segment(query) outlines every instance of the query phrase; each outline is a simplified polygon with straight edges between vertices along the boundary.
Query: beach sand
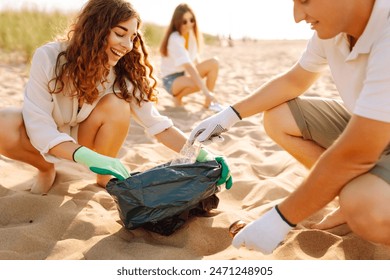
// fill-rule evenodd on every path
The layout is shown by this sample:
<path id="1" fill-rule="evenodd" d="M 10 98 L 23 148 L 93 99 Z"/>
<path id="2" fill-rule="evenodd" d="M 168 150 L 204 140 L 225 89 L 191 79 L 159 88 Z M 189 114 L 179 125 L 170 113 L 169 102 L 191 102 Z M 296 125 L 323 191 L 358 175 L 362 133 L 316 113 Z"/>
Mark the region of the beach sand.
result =
<path id="1" fill-rule="evenodd" d="M 262 115 L 257 115 L 239 122 L 225 134 L 223 143 L 213 144 L 208 147 L 213 152 L 227 157 L 235 184 L 231 190 L 222 189 L 218 196 L 220 200 L 219 206 L 206 217 L 191 218 L 184 226 L 172 235 L 167 237 L 141 229 L 129 231 L 122 227 L 114 200 L 105 190 L 94 184 L 94 175 L 82 166 L 68 161 L 57 164 L 58 173 L 52 190 L 45 196 L 30 194 L 29 189 L 36 172 L 33 167 L 0 156 L 0 259 L 26 260 L 63 259 L 164 260 L 180 259 L 193 260 L 264 259 L 310 260 L 379 259 L 390 259 L 390 248 L 363 240 L 343 225 L 327 231 L 314 230 L 309 227 L 337 206 L 336 200 L 300 224 L 288 234 L 285 242 L 269 256 L 243 248 L 237 249 L 232 246 L 228 230 L 230 224 L 239 219 L 250 222 L 281 201 L 301 183 L 308 171 L 267 136 L 262 125 Z M 256 42 L 236 42 L 233 47 L 205 46 L 203 57 L 216 56 L 220 59 L 220 74 L 215 93 L 222 104 L 230 105 L 248 94 L 246 89 L 253 90 L 272 77 L 286 70 L 296 62 L 305 46 L 306 41 L 260 41 Z M 133 121 L 128 136 L 119 156 L 123 163 L 133 171 L 142 171 L 166 162 L 175 157 L 175 153 L 144 133 L 144 129 Z M 197 122 L 214 113 L 202 108 L 203 99 L 199 93 L 183 99 L 185 104 L 183 108 L 175 108 L 170 95 L 160 88 L 158 108 L 162 114 L 169 116 L 178 128 L 188 134 Z M 28 64 L 4 62 L 0 64 L 0 108 L 11 106 L 21 106 L 23 101 L 23 89 L 28 78 Z M 337 97 L 337 93 L 328 72 L 306 93 L 315 96 Z M 153 52 L 153 61 L 158 70 L 159 56 Z"/>

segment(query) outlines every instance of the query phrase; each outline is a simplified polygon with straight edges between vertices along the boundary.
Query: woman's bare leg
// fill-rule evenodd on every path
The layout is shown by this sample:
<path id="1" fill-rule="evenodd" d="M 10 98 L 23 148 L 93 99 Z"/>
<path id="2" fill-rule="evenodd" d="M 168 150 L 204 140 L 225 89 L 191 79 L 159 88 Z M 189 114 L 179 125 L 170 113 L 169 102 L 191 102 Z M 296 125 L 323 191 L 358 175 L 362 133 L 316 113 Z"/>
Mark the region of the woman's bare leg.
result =
<path id="1" fill-rule="evenodd" d="M 0 127 L 2 128 L 0 132 L 0 154 L 12 159 L 17 160 L 32 165 L 38 169 L 38 173 L 34 182 L 31 188 L 31 192 L 34 193 L 45 194 L 51 189 L 56 175 L 54 164 L 45 161 L 41 155 L 32 145 L 27 135 L 22 115 L 21 109 L 13 108 L 0 110 Z"/>
<path id="2" fill-rule="evenodd" d="M 113 94 L 108 94 L 101 99 L 96 107 L 87 119 L 79 125 L 78 136 L 78 140 L 79 144 L 83 145 L 101 154 L 112 157 L 116 157 L 127 136 L 130 123 L 130 105 L 125 101 L 117 97 Z M 108 182 L 112 177 L 108 175 L 97 175 L 97 183 L 104 188 Z"/>
<path id="3" fill-rule="evenodd" d="M 214 92 L 215 87 L 218 76 L 219 70 L 219 63 L 217 59 L 215 58 L 211 58 L 197 65 L 197 69 L 201 76 L 206 78 L 206 87 L 207 87 L 209 91 Z M 204 103 L 204 107 L 207 108 L 209 107 L 212 100 L 208 98 L 206 98 Z"/>
<path id="4" fill-rule="evenodd" d="M 215 87 L 218 76 L 219 70 L 219 61 L 215 58 L 211 58 L 200 63 L 196 65 L 197 70 L 202 78 L 206 78 L 206 86 L 209 91 L 213 92 Z M 183 76 L 178 78 L 174 81 L 172 85 L 172 89 L 175 105 L 182 105 L 182 98 L 188 95 L 199 91 L 200 89 L 189 76 Z M 208 108 L 210 104 L 211 100 L 206 99 L 204 105 L 204 106 Z"/>
<path id="5" fill-rule="evenodd" d="M 207 88 L 211 91 L 215 91 L 214 90 L 218 76 L 219 70 L 219 63 L 218 59 L 214 58 L 213 58 L 206 60 L 196 65 L 196 67 L 201 77 L 206 79 L 206 84 Z"/>
<path id="6" fill-rule="evenodd" d="M 175 79 L 172 85 L 172 90 L 173 98 L 175 106 L 181 106 L 183 105 L 182 98 L 188 95 L 199 91 L 200 89 L 189 76 L 182 76 Z"/>

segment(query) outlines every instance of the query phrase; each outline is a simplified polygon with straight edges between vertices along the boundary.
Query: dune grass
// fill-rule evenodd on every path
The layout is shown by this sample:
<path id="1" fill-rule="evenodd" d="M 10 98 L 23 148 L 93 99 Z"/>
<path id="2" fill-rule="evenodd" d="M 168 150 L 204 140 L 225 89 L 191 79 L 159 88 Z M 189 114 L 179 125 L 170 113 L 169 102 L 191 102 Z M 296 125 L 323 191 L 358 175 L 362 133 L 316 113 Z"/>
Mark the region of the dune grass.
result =
<path id="1" fill-rule="evenodd" d="M 41 45 L 54 39 L 57 35 L 62 33 L 68 25 L 69 16 L 58 12 L 49 13 L 31 10 L 25 10 L 17 11 L 9 10 L 7 11 L 0 11 L 0 50 L 7 53 L 20 52 L 26 61 L 30 59 L 35 49 Z"/>
<path id="2" fill-rule="evenodd" d="M 0 52 L 2 56 L 14 53 L 18 53 L 22 58 L 26 62 L 30 60 L 36 48 L 43 44 L 53 40 L 59 35 L 63 34 L 74 16 L 74 14 L 68 14 L 56 11 L 54 12 L 48 12 L 31 9 L 23 9 L 18 11 L 10 10 L 0 11 Z M 154 48 L 158 47 L 164 35 L 165 27 L 159 26 L 155 24 L 144 23 L 142 29 L 146 41 L 150 48 Z M 216 40 L 215 37 L 205 34 L 205 44 L 210 43 Z"/>

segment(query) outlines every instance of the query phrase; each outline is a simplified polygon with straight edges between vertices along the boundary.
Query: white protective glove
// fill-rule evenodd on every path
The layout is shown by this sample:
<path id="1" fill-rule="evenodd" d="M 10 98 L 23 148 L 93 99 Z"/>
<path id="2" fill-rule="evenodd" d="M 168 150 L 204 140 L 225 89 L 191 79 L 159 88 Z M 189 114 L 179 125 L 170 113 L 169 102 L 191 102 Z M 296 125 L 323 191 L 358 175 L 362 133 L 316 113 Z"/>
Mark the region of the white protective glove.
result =
<path id="1" fill-rule="evenodd" d="M 272 253 L 277 246 L 284 240 L 287 233 L 296 225 L 289 225 L 281 216 L 275 206 L 273 208 L 258 219 L 250 223 L 239 232 L 234 238 L 232 242 L 232 245 L 237 248 L 243 245 L 249 249 L 251 249 L 262 252 L 262 253 L 267 255 Z"/>
<path id="2" fill-rule="evenodd" d="M 234 110 L 233 107 L 230 106 L 222 111 L 206 119 L 201 122 L 193 129 L 189 138 L 189 142 L 192 144 L 196 140 L 203 144 L 210 144 L 211 142 L 222 141 L 223 138 L 220 134 L 227 131 L 230 128 L 236 123 L 241 120 L 239 113 Z"/>

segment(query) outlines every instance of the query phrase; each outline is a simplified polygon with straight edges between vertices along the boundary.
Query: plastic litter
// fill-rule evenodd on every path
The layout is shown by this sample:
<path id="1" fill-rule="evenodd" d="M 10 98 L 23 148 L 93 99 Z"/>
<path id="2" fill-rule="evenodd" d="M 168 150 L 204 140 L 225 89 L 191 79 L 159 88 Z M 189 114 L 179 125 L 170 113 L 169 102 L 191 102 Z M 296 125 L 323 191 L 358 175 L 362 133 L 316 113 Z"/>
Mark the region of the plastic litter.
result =
<path id="1" fill-rule="evenodd" d="M 176 158 L 175 158 L 171 161 L 170 165 L 189 164 L 195 163 L 200 150 L 201 146 L 195 143 L 192 144 L 188 141 L 187 141 Z"/>
<path id="2" fill-rule="evenodd" d="M 209 109 L 213 111 L 218 112 L 223 111 L 221 110 L 225 109 L 226 106 L 220 105 L 222 104 L 212 102 L 209 107 Z"/>

